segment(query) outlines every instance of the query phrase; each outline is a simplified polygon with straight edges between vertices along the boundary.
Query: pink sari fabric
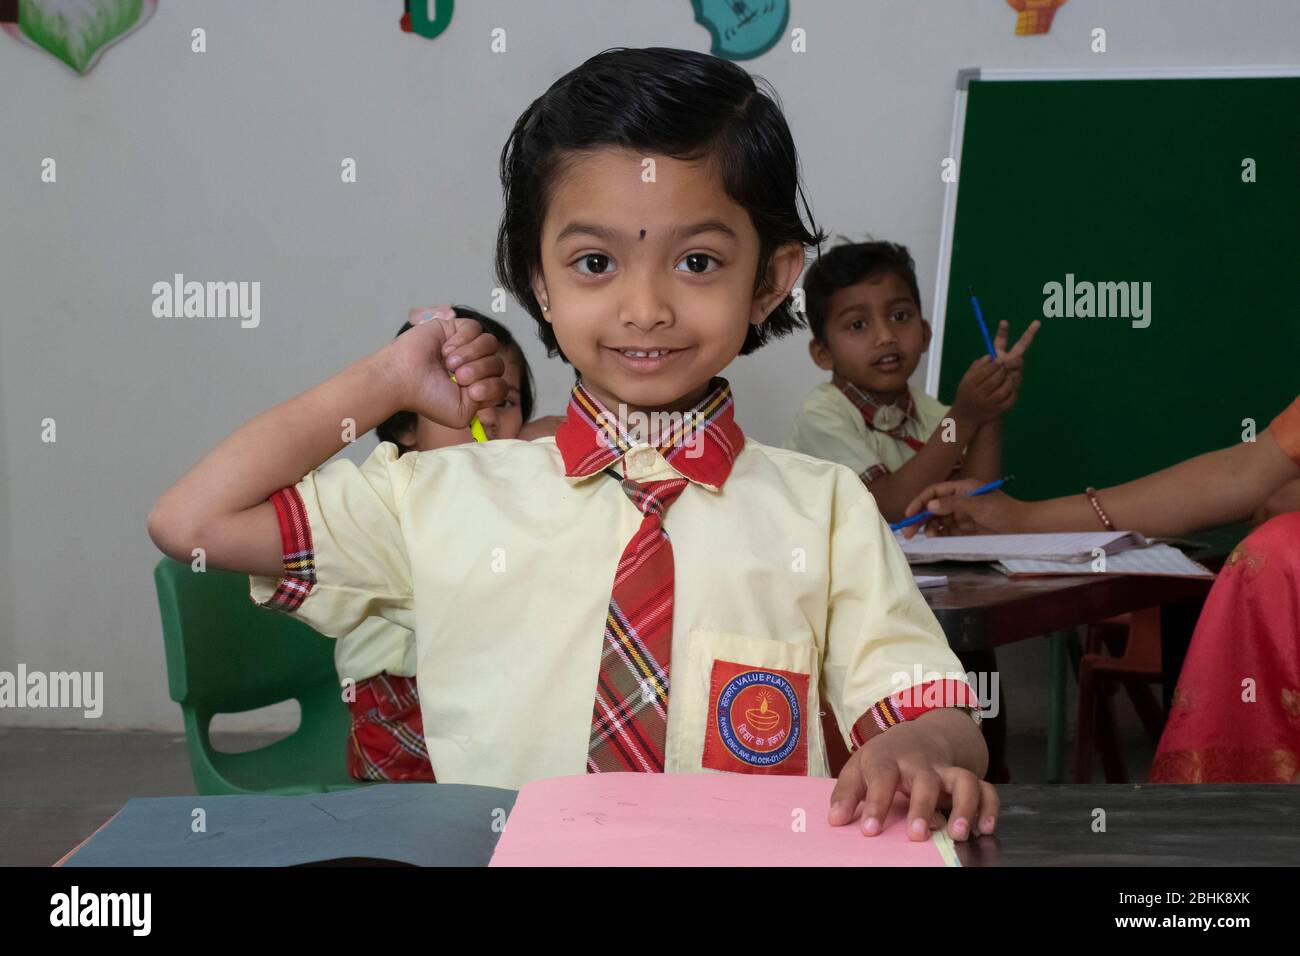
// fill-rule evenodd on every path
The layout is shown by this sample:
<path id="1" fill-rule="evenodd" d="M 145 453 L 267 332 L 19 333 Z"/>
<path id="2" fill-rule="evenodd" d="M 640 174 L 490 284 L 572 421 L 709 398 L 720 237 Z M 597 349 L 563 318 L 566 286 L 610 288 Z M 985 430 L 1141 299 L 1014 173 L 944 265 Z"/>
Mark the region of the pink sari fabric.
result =
<path id="1" fill-rule="evenodd" d="M 1209 595 L 1198 622 L 1173 698 L 1171 710 L 1151 771 L 1152 783 L 1243 782 L 1293 782 L 1300 773 L 1300 511 L 1277 516 L 1252 532 L 1230 555 Z"/>

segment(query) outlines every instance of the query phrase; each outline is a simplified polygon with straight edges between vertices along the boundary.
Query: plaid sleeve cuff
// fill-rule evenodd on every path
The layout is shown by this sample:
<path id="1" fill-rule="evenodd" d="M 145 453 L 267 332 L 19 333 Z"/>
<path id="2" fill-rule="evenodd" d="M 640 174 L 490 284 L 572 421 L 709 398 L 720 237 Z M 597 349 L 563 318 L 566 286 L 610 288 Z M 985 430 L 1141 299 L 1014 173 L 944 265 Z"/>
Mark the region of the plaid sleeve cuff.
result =
<path id="1" fill-rule="evenodd" d="M 314 552 L 310 527 L 304 502 L 296 487 L 290 486 L 275 492 L 269 499 L 275 507 L 280 529 L 283 573 L 269 599 L 260 603 L 256 596 L 250 595 L 251 599 L 262 606 L 290 613 L 299 608 L 316 583 Z"/>
<path id="2" fill-rule="evenodd" d="M 890 473 L 890 469 L 883 464 L 877 463 L 862 471 L 859 476 L 864 485 L 868 485 L 873 481 L 885 475 Z"/>
<path id="3" fill-rule="evenodd" d="M 853 725 L 850 736 L 853 749 L 859 748 L 871 738 L 900 723 L 914 719 L 929 711 L 956 706 L 967 711 L 978 725 L 980 704 L 968 681 L 955 679 L 941 679 L 909 687 L 879 701 L 867 710 Z"/>

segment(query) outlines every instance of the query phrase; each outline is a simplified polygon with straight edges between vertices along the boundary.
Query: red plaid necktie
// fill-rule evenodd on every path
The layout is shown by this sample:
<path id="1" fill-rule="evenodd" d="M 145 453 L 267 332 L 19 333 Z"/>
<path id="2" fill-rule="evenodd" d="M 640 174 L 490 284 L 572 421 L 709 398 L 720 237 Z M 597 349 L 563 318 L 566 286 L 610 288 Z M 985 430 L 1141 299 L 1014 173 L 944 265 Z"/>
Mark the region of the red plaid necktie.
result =
<path id="1" fill-rule="evenodd" d="M 604 642 L 597 683 L 588 761 L 588 772 L 634 771 L 664 772 L 674 589 L 674 562 L 671 543 L 661 524 L 664 512 L 689 483 L 679 478 L 642 483 L 624 479 L 621 487 L 644 516 L 639 528 L 626 546 L 618 564 L 605 625 Z"/>
<path id="2" fill-rule="evenodd" d="M 716 492 L 722 486 L 745 439 L 735 421 L 729 386 L 724 379 L 714 378 L 708 397 L 683 417 L 684 427 L 671 430 L 657 442 L 657 452 L 683 476 L 640 483 L 623 477 L 621 487 L 643 515 L 639 528 L 625 547 L 616 570 L 605 623 L 602 653 L 596 684 L 587 771 L 663 772 L 665 765 L 674 587 L 674 562 L 671 544 L 662 524 L 665 511 L 692 480 Z M 555 435 L 569 478 L 584 478 L 606 469 L 642 441 L 624 431 L 619 421 L 579 383 L 574 387 L 565 421 Z"/>
<path id="3" fill-rule="evenodd" d="M 903 419 L 898 425 L 888 429 L 877 423 L 877 414 L 884 406 L 852 383 L 842 379 L 837 375 L 833 375 L 832 382 L 855 406 L 862 415 L 867 426 L 902 441 L 916 452 L 924 447 L 925 443 L 909 433 L 908 424 L 916 420 L 916 407 L 910 391 L 906 392 L 904 402 L 889 405 L 902 413 Z"/>

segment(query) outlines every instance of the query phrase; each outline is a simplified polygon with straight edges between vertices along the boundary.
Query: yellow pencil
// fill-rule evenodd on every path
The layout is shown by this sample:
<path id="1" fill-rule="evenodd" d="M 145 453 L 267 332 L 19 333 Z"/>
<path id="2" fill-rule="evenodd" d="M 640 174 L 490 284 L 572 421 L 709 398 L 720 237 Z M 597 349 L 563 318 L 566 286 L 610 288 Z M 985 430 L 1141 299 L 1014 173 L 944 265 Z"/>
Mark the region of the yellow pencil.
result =
<path id="1" fill-rule="evenodd" d="M 472 435 L 476 442 L 485 442 L 489 440 L 479 419 L 476 414 L 471 420 L 470 427 Z M 454 373 L 450 373 L 450 377 L 453 382 L 457 381 Z"/>

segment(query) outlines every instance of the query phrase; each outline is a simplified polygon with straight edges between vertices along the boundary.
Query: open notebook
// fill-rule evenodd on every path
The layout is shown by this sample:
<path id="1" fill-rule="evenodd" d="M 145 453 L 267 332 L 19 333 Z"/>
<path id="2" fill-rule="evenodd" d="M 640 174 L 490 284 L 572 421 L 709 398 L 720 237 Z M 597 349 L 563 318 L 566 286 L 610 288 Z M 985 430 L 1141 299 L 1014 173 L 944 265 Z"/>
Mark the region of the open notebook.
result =
<path id="1" fill-rule="evenodd" d="M 907 540 L 901 534 L 895 535 L 909 563 L 916 564 L 950 561 L 994 562 L 1009 559 L 1082 563 L 1093 561 L 1096 548 L 1110 555 L 1133 548 L 1142 548 L 1150 543 L 1138 532 L 1106 532 L 928 537 L 919 534 Z"/>
<path id="2" fill-rule="evenodd" d="M 1085 563 L 1006 558 L 993 565 L 1011 577 L 1033 577 L 1037 576 L 1090 573 L 1192 577 L 1211 579 L 1216 575 L 1175 548 L 1165 544 L 1156 544 L 1149 547 L 1132 549 L 1107 556 L 1103 566 L 1097 567 L 1091 562 Z"/>
<path id="3" fill-rule="evenodd" d="M 920 565 L 936 562 L 959 561 L 991 563 L 995 568 L 1012 577 L 1103 573 L 1214 578 L 1213 573 L 1168 544 L 1153 544 L 1138 532 L 1091 532 L 1077 533 L 954 536 L 925 538 L 919 535 L 909 540 L 898 536 L 899 543 L 910 563 Z M 1097 561 L 1099 554 L 1106 556 L 1104 563 Z"/>

